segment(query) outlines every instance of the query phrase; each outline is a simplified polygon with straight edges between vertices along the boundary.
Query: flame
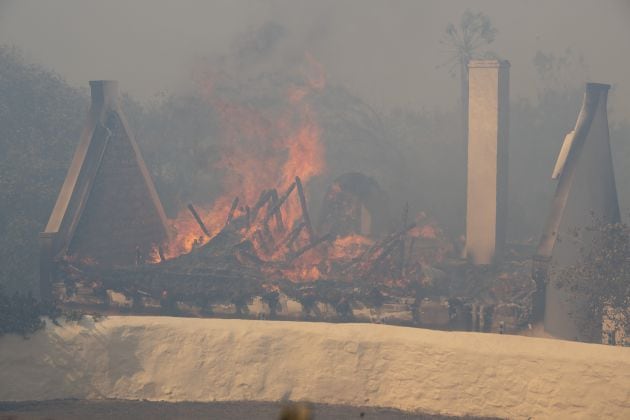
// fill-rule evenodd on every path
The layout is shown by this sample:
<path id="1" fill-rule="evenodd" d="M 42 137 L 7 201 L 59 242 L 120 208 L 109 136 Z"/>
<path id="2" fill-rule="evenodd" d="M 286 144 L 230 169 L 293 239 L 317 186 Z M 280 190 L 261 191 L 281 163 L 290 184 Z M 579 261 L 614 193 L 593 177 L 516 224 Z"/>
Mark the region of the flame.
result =
<path id="1" fill-rule="evenodd" d="M 170 242 L 164 246 L 165 256 L 171 258 L 189 252 L 197 245 L 201 246 L 224 227 L 234 198 L 238 196 L 241 207 L 236 211 L 236 215 L 243 215 L 245 205 L 253 207 L 263 190 L 274 186 L 280 195 L 287 190 L 298 175 L 304 185 L 325 170 L 325 149 L 321 139 L 321 129 L 318 124 L 316 114 L 310 102 L 310 95 L 325 88 L 325 75 L 321 66 L 310 54 L 306 54 L 303 72 L 304 82 L 287 87 L 284 108 L 276 113 L 247 104 L 235 103 L 217 95 L 215 91 L 216 75 L 208 72 L 200 84 L 201 93 L 217 112 L 220 122 L 220 159 L 210 170 L 223 174 L 223 193 L 209 205 L 195 205 L 197 212 L 211 235 L 204 235 L 199 225 L 187 209 L 183 208 L 171 223 L 173 233 Z M 288 223 L 301 217 L 301 209 L 297 196 L 294 192 L 281 209 L 282 218 Z M 252 237 L 255 231 L 246 233 L 246 237 Z"/>
<path id="2" fill-rule="evenodd" d="M 368 248 L 373 244 L 373 240 L 361 235 L 353 234 L 341 238 L 337 238 L 333 244 L 330 257 L 334 259 L 352 259 L 358 257 Z"/>
<path id="3" fill-rule="evenodd" d="M 221 176 L 223 193 L 210 204 L 196 204 L 195 209 L 209 234 L 205 234 L 189 210 L 185 206 L 171 223 L 173 232 L 171 241 L 162 247 L 167 259 L 190 252 L 196 247 L 202 246 L 226 226 L 234 200 L 238 197 L 238 205 L 231 220 L 248 215 L 248 223 L 233 224 L 243 239 L 250 241 L 258 258 L 270 263 L 259 267 L 269 281 L 280 278 L 298 282 L 306 282 L 339 276 L 339 267 L 355 264 L 356 260 L 366 256 L 370 259 L 361 263 L 368 266 L 375 261 L 392 265 L 395 258 L 388 256 L 379 259 L 380 251 L 370 254 L 375 241 L 358 233 L 317 243 L 319 238 L 312 238 L 304 225 L 303 212 L 297 191 L 292 192 L 279 211 L 284 226 L 278 225 L 270 213 L 273 201 L 260 206 L 261 198 L 269 196 L 269 188 L 274 188 L 278 197 L 284 197 L 292 187 L 297 176 L 305 187 L 311 179 L 325 172 L 325 150 L 322 140 L 322 131 L 312 102 L 313 94 L 325 88 L 326 80 L 323 68 L 310 54 L 306 54 L 302 70 L 302 81 L 285 87 L 281 106 L 260 108 L 248 103 L 240 103 L 220 96 L 215 73 L 205 73 L 206 78 L 200 81 L 200 92 L 216 112 L 220 122 L 219 146 L 220 158 L 212 160 L 211 170 Z M 440 241 L 443 235 L 437 224 L 422 213 L 416 216 L 417 226 L 409 232 L 408 237 L 430 241 Z M 395 278 L 381 278 L 383 284 L 402 286 L 408 281 L 393 274 Z M 426 252 L 408 256 L 410 265 L 417 267 L 426 257 Z M 341 185 L 334 184 L 327 194 L 342 194 Z M 157 249 L 151 254 L 155 262 L 161 261 Z"/>
<path id="4" fill-rule="evenodd" d="M 428 217 L 424 212 L 421 212 L 416 215 L 415 220 L 416 226 L 410 231 L 410 235 L 415 238 L 432 239 L 438 239 L 444 235 L 441 229 L 438 225 L 436 221 Z"/>

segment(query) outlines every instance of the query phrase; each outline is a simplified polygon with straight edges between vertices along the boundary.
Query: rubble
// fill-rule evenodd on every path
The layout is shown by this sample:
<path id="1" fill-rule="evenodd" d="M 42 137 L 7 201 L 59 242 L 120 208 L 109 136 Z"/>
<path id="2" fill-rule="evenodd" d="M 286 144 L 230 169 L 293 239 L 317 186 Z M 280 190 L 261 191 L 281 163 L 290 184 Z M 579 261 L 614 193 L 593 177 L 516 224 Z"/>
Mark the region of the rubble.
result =
<path id="1" fill-rule="evenodd" d="M 68 259 L 58 263 L 63 283 L 56 283 L 56 297 L 67 305 L 98 307 L 105 311 L 157 314 L 162 313 L 191 316 L 233 317 L 263 319 L 323 320 L 337 322 L 366 322 L 421 326 L 433 328 L 515 333 L 527 327 L 535 285 L 530 276 L 529 252 L 513 253 L 498 267 L 476 266 L 448 255 L 452 248 L 442 249 L 447 241 L 425 215 L 377 240 L 363 236 L 351 235 L 334 239 L 332 234 L 320 235 L 314 231 L 314 241 L 305 227 L 305 212 L 296 220 L 279 222 L 276 217 L 294 186 L 274 201 L 270 190 L 265 190 L 249 212 L 238 214 L 231 210 L 224 228 L 207 242 L 176 258 L 140 266 L 110 267 Z M 317 278 L 294 277 L 301 270 L 316 270 Z M 300 191 L 299 177 L 295 184 Z M 308 208 L 305 197 L 303 207 Z"/>

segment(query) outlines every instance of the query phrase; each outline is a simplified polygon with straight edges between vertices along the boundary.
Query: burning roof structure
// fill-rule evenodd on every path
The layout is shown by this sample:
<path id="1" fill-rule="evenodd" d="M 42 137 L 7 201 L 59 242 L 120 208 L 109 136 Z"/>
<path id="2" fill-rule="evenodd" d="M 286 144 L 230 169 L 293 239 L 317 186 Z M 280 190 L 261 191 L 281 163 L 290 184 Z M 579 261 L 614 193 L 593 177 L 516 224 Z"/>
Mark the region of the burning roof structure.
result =
<path id="1" fill-rule="evenodd" d="M 269 316 L 290 319 L 348 320 L 491 331 L 506 323 L 506 331 L 515 331 L 527 325 L 532 287 L 528 262 L 517 255 L 499 267 L 474 267 L 459 258 L 452 243 L 433 218 L 423 213 L 411 214 L 406 204 L 397 217 L 387 195 L 374 178 L 355 171 L 338 175 L 327 188 L 319 213 L 312 211 L 310 182 L 326 172 L 325 149 L 316 110 L 310 98 L 326 86 L 324 76 L 315 64 L 305 79 L 287 86 L 283 106 L 259 108 L 251 104 L 231 103 L 215 93 L 211 82 L 204 84 L 204 94 L 222 122 L 218 142 L 222 146 L 214 168 L 221 181 L 221 193 L 208 202 L 185 203 L 174 217 L 167 220 L 147 171 L 119 107 L 113 82 L 92 82 L 93 102 L 82 139 L 46 231 L 42 235 L 42 288 L 64 305 L 140 313 L 165 313 L 195 316 Z"/>

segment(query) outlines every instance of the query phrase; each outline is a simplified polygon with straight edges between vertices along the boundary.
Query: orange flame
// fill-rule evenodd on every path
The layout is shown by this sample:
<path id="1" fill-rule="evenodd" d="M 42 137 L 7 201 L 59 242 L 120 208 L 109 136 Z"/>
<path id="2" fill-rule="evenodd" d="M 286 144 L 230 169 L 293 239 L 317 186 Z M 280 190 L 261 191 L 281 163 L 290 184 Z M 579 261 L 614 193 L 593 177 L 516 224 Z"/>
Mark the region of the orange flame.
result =
<path id="1" fill-rule="evenodd" d="M 210 205 L 196 205 L 196 209 L 212 237 L 225 226 L 233 198 L 238 197 L 242 207 L 246 205 L 253 206 L 263 189 L 275 187 L 281 195 L 294 181 L 298 175 L 304 184 L 325 170 L 325 150 L 321 138 L 321 129 L 318 124 L 316 114 L 309 101 L 310 94 L 325 88 L 325 77 L 321 65 L 308 53 L 305 60 L 304 83 L 288 88 L 285 109 L 278 115 L 270 115 L 269 111 L 230 102 L 214 95 L 214 81 L 209 77 L 201 82 L 201 93 L 219 114 L 221 133 L 221 157 L 213 170 L 220 171 L 224 174 L 222 189 L 224 193 Z M 197 245 L 201 245 L 209 240 L 188 210 L 184 207 L 172 222 L 173 237 L 165 247 L 165 255 L 170 258 L 189 252 Z M 290 222 L 300 217 L 301 209 L 295 193 L 282 208 L 283 219 Z M 237 209 L 236 215 L 242 214 L 242 209 Z"/>
<path id="2" fill-rule="evenodd" d="M 325 170 L 325 150 L 321 139 L 322 133 L 316 114 L 311 102 L 313 93 L 325 88 L 325 76 L 322 66 L 308 53 L 305 58 L 302 83 L 292 85 L 286 89 L 283 107 L 279 110 L 262 109 L 233 102 L 217 96 L 213 76 L 200 83 L 202 94 L 217 112 L 220 123 L 220 157 L 211 169 L 222 175 L 222 194 L 209 205 L 196 205 L 196 210 L 210 235 L 205 235 L 194 217 L 185 207 L 171 223 L 174 232 L 170 243 L 163 247 L 165 256 L 171 258 L 189 252 L 196 246 L 201 246 L 225 227 L 234 198 L 239 197 L 239 205 L 233 217 L 243 216 L 247 205 L 252 210 L 268 188 L 274 187 L 279 197 L 286 193 L 298 175 L 304 185 Z M 264 265 L 260 267 L 270 281 L 279 277 L 296 282 L 311 281 L 329 277 L 336 267 L 349 263 L 365 254 L 375 244 L 372 239 L 356 234 L 334 239 L 316 246 L 310 243 L 314 240 L 304 227 L 296 238 L 294 229 L 304 220 L 297 192 L 293 192 L 279 211 L 285 228 L 282 232 L 269 213 L 272 203 L 251 213 L 250 228 L 241 227 L 242 238 L 251 242 L 258 257 L 267 261 L 281 263 Z M 438 225 L 421 212 L 416 218 L 417 226 L 409 232 L 409 236 L 427 241 L 438 241 L 443 235 Z M 424 254 L 416 253 L 407 257 L 414 264 L 423 261 Z M 384 284 L 403 284 L 401 278 L 383 279 Z M 260 222 L 263 217 L 269 218 L 269 226 L 264 226 Z M 342 190 L 336 183 L 330 191 L 338 193 Z M 154 260 L 159 262 L 159 255 L 154 251 Z"/>

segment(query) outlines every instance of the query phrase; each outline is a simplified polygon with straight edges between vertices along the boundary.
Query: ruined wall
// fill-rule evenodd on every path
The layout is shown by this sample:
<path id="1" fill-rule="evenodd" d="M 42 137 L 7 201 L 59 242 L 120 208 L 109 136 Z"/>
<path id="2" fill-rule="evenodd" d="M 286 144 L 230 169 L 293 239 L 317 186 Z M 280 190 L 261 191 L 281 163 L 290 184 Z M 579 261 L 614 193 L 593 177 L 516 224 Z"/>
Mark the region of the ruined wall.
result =
<path id="1" fill-rule="evenodd" d="M 117 81 L 91 81 L 91 103 L 74 156 L 44 232 L 40 233 L 40 286 L 43 299 L 51 298 L 52 284 L 59 280 L 59 263 L 67 257 L 81 259 L 84 263 L 97 262 L 107 266 L 129 265 L 145 261 L 153 248 L 169 237 L 165 214 L 150 176 L 123 114 L 119 102 L 118 85 Z"/>
<path id="2" fill-rule="evenodd" d="M 552 246 L 552 261 L 551 280 L 546 288 L 545 317 L 545 329 L 556 336 L 568 339 L 583 339 L 572 313 L 582 310 L 576 296 L 565 289 L 559 289 L 555 282 L 556 274 L 565 268 L 577 262 L 580 257 L 580 249 L 589 247 L 593 242 L 595 232 L 589 232 L 588 228 L 599 222 L 614 223 L 621 221 L 612 162 L 607 113 L 607 96 L 609 85 L 589 83 L 586 88 L 584 102 L 573 137 L 568 139 L 571 143 L 566 145 L 569 150 L 564 150 L 565 154 L 561 152 L 556 170 L 559 181 L 549 221 L 537 253 L 547 255 Z M 558 223 L 557 230 L 552 221 Z"/>
<path id="3" fill-rule="evenodd" d="M 107 117 L 106 126 L 111 133 L 103 157 L 82 215 L 69 249 L 69 253 L 82 257 L 92 258 L 99 262 L 120 265 L 136 264 L 136 246 L 140 250 L 142 261 L 148 256 L 151 244 L 159 244 L 164 234 L 158 212 L 152 202 L 129 138 L 117 113 L 112 111 Z"/>

